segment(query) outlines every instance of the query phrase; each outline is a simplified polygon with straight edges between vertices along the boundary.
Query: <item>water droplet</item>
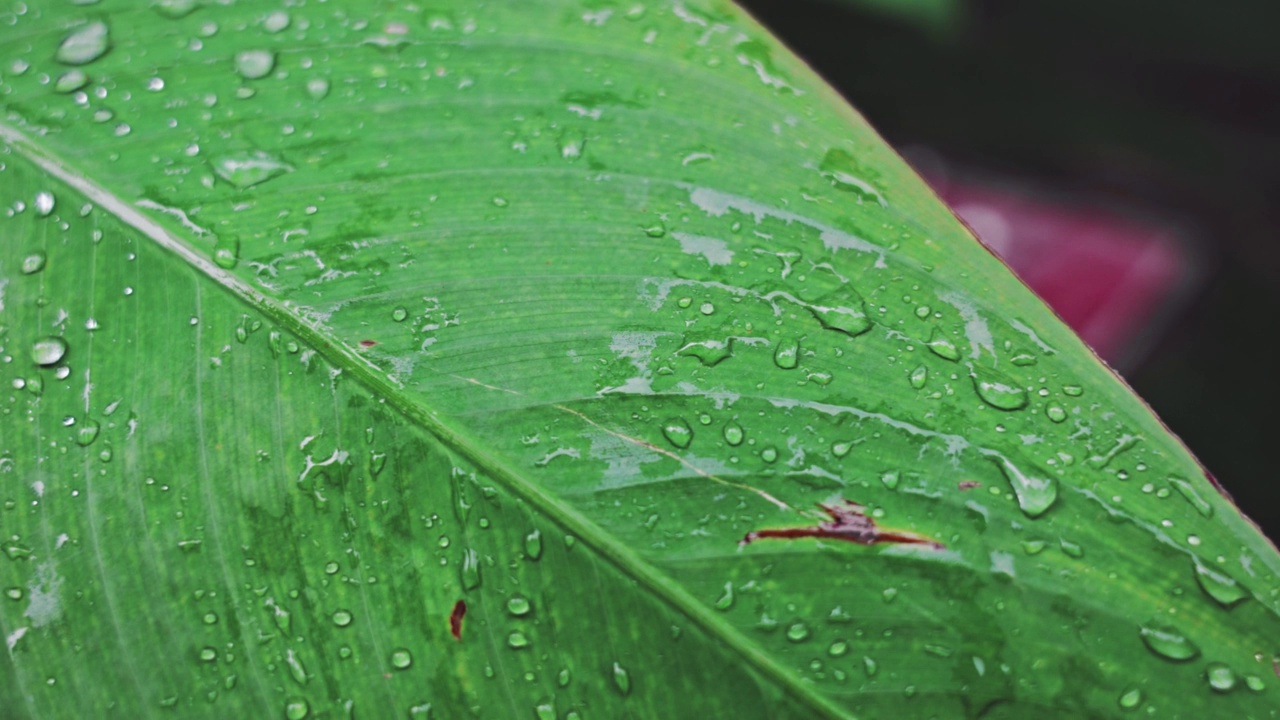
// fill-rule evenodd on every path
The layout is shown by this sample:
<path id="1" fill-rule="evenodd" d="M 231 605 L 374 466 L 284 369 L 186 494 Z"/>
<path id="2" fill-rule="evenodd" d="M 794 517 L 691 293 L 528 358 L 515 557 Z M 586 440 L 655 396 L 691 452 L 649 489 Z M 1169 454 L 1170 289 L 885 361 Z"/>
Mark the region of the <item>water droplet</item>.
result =
<path id="1" fill-rule="evenodd" d="M 1221 605 L 1228 608 L 1232 607 L 1249 597 L 1249 593 L 1233 578 L 1225 573 L 1205 565 L 1197 558 L 1195 562 L 1196 578 L 1203 591 Z"/>
<path id="2" fill-rule="evenodd" d="M 928 368 L 924 364 L 914 369 L 910 376 L 910 383 L 913 388 L 918 389 L 922 389 L 926 384 L 928 376 Z"/>
<path id="3" fill-rule="evenodd" d="M 339 627 L 347 627 L 352 623 L 353 619 L 352 613 L 346 610 L 341 609 L 334 612 L 331 617 L 334 624 Z"/>
<path id="4" fill-rule="evenodd" d="M 285 706 L 285 715 L 288 720 L 303 720 L 309 716 L 309 705 L 307 701 L 299 698 L 288 700 Z"/>
<path id="5" fill-rule="evenodd" d="M 614 661 L 612 670 L 613 680 L 616 687 L 623 695 L 629 694 L 631 687 L 631 680 L 628 671 L 618 663 Z"/>
<path id="6" fill-rule="evenodd" d="M 1169 477 L 1169 483 L 1174 486 L 1177 491 L 1204 517 L 1212 517 L 1214 512 L 1213 507 L 1195 488 L 1191 483 L 1183 479 L 1175 477 Z"/>
<path id="7" fill-rule="evenodd" d="M 274 34 L 288 28 L 291 22 L 291 19 L 288 13 L 282 10 L 277 10 L 268 14 L 263 21 L 263 28 L 267 33 Z"/>
<path id="8" fill-rule="evenodd" d="M 38 340 L 32 345 L 31 358 L 37 364 L 43 366 L 51 366 L 61 361 L 67 353 L 68 345 L 61 337 L 49 336 Z"/>
<path id="9" fill-rule="evenodd" d="M 332 575 L 336 574 L 339 570 L 339 564 L 334 561 L 329 561 L 324 567 L 324 572 L 328 575 Z"/>
<path id="10" fill-rule="evenodd" d="M 224 269 L 231 269 L 235 267 L 238 262 L 240 244 L 238 238 L 219 238 L 215 245 L 213 256 L 214 263 Z"/>
<path id="11" fill-rule="evenodd" d="M 881 480 L 885 487 L 891 490 L 895 490 L 898 486 L 900 478 L 899 471 L 894 470 L 884 472 L 881 476 Z"/>
<path id="12" fill-rule="evenodd" d="M 956 347 L 938 327 L 934 327 L 930 339 L 925 345 L 936 355 L 952 362 L 958 361 L 960 354 Z"/>
<path id="13" fill-rule="evenodd" d="M 1266 686 L 1262 678 L 1255 675 L 1248 675 L 1245 679 L 1246 686 L 1252 691 L 1256 692 L 1260 692 L 1264 691 Z"/>
<path id="14" fill-rule="evenodd" d="M 199 0 L 156 0 L 152 3 L 152 7 L 160 14 L 165 17 L 172 19 L 176 19 L 184 17 L 194 11 L 199 5 Z"/>
<path id="15" fill-rule="evenodd" d="M 730 446 L 738 446 L 745 440 L 745 433 L 743 428 L 737 421 L 730 421 L 724 425 L 722 433 L 725 440 Z"/>
<path id="16" fill-rule="evenodd" d="M 1061 423 L 1066 419 L 1067 415 L 1066 411 L 1058 405 L 1051 405 L 1044 410 L 1046 415 L 1053 423 Z"/>
<path id="17" fill-rule="evenodd" d="M 692 430 L 688 423 L 682 418 L 676 418 L 668 419 L 662 426 L 662 432 L 666 439 L 674 446 L 681 449 L 688 448 L 691 443 L 693 436 Z"/>
<path id="18" fill-rule="evenodd" d="M 1081 386 L 1073 385 L 1063 386 L 1063 391 L 1066 395 L 1076 397 L 1083 395 L 1083 389 Z"/>
<path id="19" fill-rule="evenodd" d="M 538 720 L 556 720 L 557 716 L 555 708 L 551 703 L 545 703 L 535 706 L 535 715 Z"/>
<path id="20" fill-rule="evenodd" d="M 397 648 L 391 653 L 390 660 L 392 666 L 398 670 L 403 670 L 407 669 L 411 666 L 413 661 L 410 651 L 404 648 Z"/>
<path id="21" fill-rule="evenodd" d="M 863 661 L 865 674 L 869 677 L 872 677 L 876 675 L 878 670 L 878 664 L 874 659 L 864 656 Z"/>
<path id="22" fill-rule="evenodd" d="M 884 206 L 885 202 L 883 195 L 870 183 L 859 176 L 867 173 L 852 154 L 840 148 L 832 148 L 825 155 L 819 167 L 820 174 L 830 182 L 833 188 L 856 195 L 862 202 L 872 202 Z"/>
<path id="23" fill-rule="evenodd" d="M 531 602 L 522 596 L 516 595 L 509 599 L 507 605 L 508 612 L 512 615 L 518 617 L 527 615 L 531 610 Z"/>
<path id="24" fill-rule="evenodd" d="M 981 399 L 989 405 L 1000 410 L 1011 411 L 1023 408 L 1028 404 L 1028 395 L 1024 388 L 1019 387 L 1010 379 L 992 370 L 975 369 L 972 378 L 977 393 Z"/>
<path id="25" fill-rule="evenodd" d="M 74 92 L 83 88 L 89 83 L 89 77 L 83 70 L 77 69 L 72 69 L 59 76 L 55 83 L 54 88 L 56 92 L 67 94 Z"/>
<path id="26" fill-rule="evenodd" d="M 288 667 L 291 678 L 300 686 L 305 687 L 308 681 L 308 675 L 305 667 L 292 649 L 286 651 L 285 660 Z"/>
<path id="27" fill-rule="evenodd" d="M 324 99 L 329 93 L 331 86 L 329 80 L 322 78 L 312 78 L 307 81 L 306 86 L 306 91 L 309 97 L 316 101 Z"/>
<path id="28" fill-rule="evenodd" d="M 644 231 L 648 237 L 655 238 L 660 238 L 665 236 L 667 231 L 664 223 L 660 219 L 652 224 L 644 228 Z"/>
<path id="29" fill-rule="evenodd" d="M 1143 701 L 1143 692 L 1138 688 L 1131 688 L 1126 690 L 1119 696 L 1118 701 L 1119 706 L 1125 710 L 1131 710 L 1140 706 Z"/>
<path id="30" fill-rule="evenodd" d="M 213 612 L 208 612 L 203 615 L 202 620 L 204 624 L 209 625 L 217 624 L 218 620 L 217 614 Z"/>
<path id="31" fill-rule="evenodd" d="M 774 357 L 774 362 L 776 366 L 782 369 L 793 369 L 797 367 L 799 362 L 799 354 L 800 350 L 798 341 L 791 339 L 779 341 L 775 350 Z"/>
<path id="32" fill-rule="evenodd" d="M 1212 662 L 1206 668 L 1206 677 L 1211 688 L 1215 691 L 1221 693 L 1225 693 L 1229 692 L 1235 688 L 1237 680 L 1234 672 L 1230 667 L 1223 663 L 1219 662 Z"/>
<path id="33" fill-rule="evenodd" d="M 732 582 L 726 582 L 724 586 L 724 590 L 722 594 L 715 603 L 716 609 L 724 611 L 732 608 L 735 602 L 734 591 Z"/>
<path id="34" fill-rule="evenodd" d="M 5 590 L 5 596 L 11 600 L 18 601 L 24 597 L 24 591 L 18 587 L 10 587 Z"/>
<path id="35" fill-rule="evenodd" d="M 559 671 L 557 678 L 557 684 L 561 687 L 567 687 L 571 680 L 571 673 L 568 668 L 564 668 Z"/>
<path id="36" fill-rule="evenodd" d="M 788 640 L 794 643 L 798 643 L 803 642 L 810 637 L 810 630 L 803 622 L 796 622 L 789 626 L 786 632 L 786 636 Z"/>
<path id="37" fill-rule="evenodd" d="M 532 560 L 538 560 L 542 553 L 542 537 L 540 531 L 535 529 L 526 536 L 525 541 L 525 554 Z"/>
<path id="38" fill-rule="evenodd" d="M 832 453 L 835 457 L 840 458 L 847 456 L 855 444 L 851 442 L 840 441 L 832 444 Z"/>
<path id="39" fill-rule="evenodd" d="M 109 29 L 105 22 L 95 21 L 87 24 L 76 29 L 64 39 L 55 54 L 56 60 L 66 65 L 85 65 L 98 59 L 108 52 L 110 46 Z"/>
<path id="40" fill-rule="evenodd" d="M 873 324 L 866 312 L 864 300 L 857 293 L 846 289 L 838 295 L 821 301 L 825 304 L 807 306 L 810 312 L 824 328 L 841 332 L 851 336 L 858 336 L 869 330 Z"/>
<path id="41" fill-rule="evenodd" d="M 22 273 L 28 275 L 36 273 L 42 270 L 46 263 L 46 255 L 42 252 L 37 252 L 24 257 L 21 266 Z"/>
<path id="42" fill-rule="evenodd" d="M 1000 468 L 1014 491 L 1020 508 L 1028 517 L 1035 518 L 1045 513 L 1053 504 L 1057 497 L 1057 482 L 1053 477 L 1043 478 L 1029 477 L 1010 461 L 1002 457 L 992 458 Z"/>
<path id="43" fill-rule="evenodd" d="M 509 633 L 507 641 L 508 646 L 513 649 L 522 649 L 528 647 L 530 643 L 528 639 L 523 632 L 517 630 Z"/>
<path id="44" fill-rule="evenodd" d="M 478 552 L 472 548 L 468 548 L 463 554 L 463 561 L 460 570 L 460 576 L 464 589 L 468 590 L 472 590 L 480 586 L 481 582 L 481 576 L 480 561 Z"/>
<path id="45" fill-rule="evenodd" d="M 221 156 L 213 159 L 211 163 L 215 174 L 238 189 L 245 189 L 295 170 L 292 166 L 260 151 L 250 151 Z"/>
<path id="46" fill-rule="evenodd" d="M 403 307 L 395 307 L 392 312 L 392 319 L 396 322 L 403 322 L 408 316 L 408 311 Z"/>
<path id="47" fill-rule="evenodd" d="M 268 50 L 259 49 L 240 52 L 236 54 L 234 62 L 236 72 L 244 79 L 253 80 L 265 77 L 273 71 L 276 61 L 276 57 L 274 53 Z"/>
<path id="48" fill-rule="evenodd" d="M 199 658 L 201 662 L 209 663 L 217 660 L 217 650 L 211 647 L 203 647 L 199 653 Z"/>
<path id="49" fill-rule="evenodd" d="M 38 217 L 48 217 L 53 211 L 56 204 L 56 200 L 52 193 L 45 191 L 41 191 L 36 194 L 33 206 Z"/>
<path id="50" fill-rule="evenodd" d="M 711 339 L 707 340 L 693 340 L 686 337 L 686 343 L 677 351 L 678 355 L 696 358 L 704 366 L 713 367 L 733 355 L 734 348 L 732 339 L 723 341 Z"/>
<path id="51" fill-rule="evenodd" d="M 1143 641 L 1153 653 L 1169 660 L 1177 662 L 1191 660 L 1200 654 L 1199 648 L 1172 626 L 1159 622 L 1154 622 L 1140 626 L 1140 634 Z"/>
<path id="52" fill-rule="evenodd" d="M 1064 554 L 1074 558 L 1081 558 L 1084 554 L 1084 550 L 1080 545 L 1064 539 L 1060 539 L 1060 547 Z"/>
<path id="53" fill-rule="evenodd" d="M 83 447 L 87 446 L 93 443 L 99 435 L 100 425 L 96 420 L 91 419 L 87 419 L 80 427 L 77 432 L 76 442 Z"/>
<path id="54" fill-rule="evenodd" d="M 828 648 L 828 654 L 832 657 L 840 657 L 845 655 L 849 649 L 849 645 L 846 641 L 838 640 L 832 643 Z"/>

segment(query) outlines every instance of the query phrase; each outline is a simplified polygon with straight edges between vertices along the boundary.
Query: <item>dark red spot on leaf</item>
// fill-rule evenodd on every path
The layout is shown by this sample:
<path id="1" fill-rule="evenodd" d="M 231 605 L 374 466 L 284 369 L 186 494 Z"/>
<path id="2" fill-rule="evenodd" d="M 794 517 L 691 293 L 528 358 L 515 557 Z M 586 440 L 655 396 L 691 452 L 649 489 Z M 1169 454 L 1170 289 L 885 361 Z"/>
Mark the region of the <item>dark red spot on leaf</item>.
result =
<path id="1" fill-rule="evenodd" d="M 1213 487 L 1225 498 L 1234 504 L 1234 499 L 1230 493 L 1224 488 L 1212 473 L 1206 470 L 1204 474 Z"/>
<path id="2" fill-rule="evenodd" d="M 370 348 L 376 346 L 378 343 L 372 340 L 362 340 L 358 342 L 362 348 Z"/>
<path id="3" fill-rule="evenodd" d="M 926 545 L 936 549 L 944 549 L 943 545 L 929 538 L 906 531 L 882 528 L 863 512 L 864 506 L 846 499 L 840 504 L 818 504 L 831 519 L 810 527 L 769 529 L 758 530 L 747 533 L 739 544 L 745 546 L 757 540 L 768 538 L 793 539 L 808 537 L 841 540 L 866 545 L 881 543 L 915 544 Z"/>
<path id="4" fill-rule="evenodd" d="M 463 620 L 467 610 L 466 601 L 460 600 L 456 602 L 449 619 L 451 633 L 456 640 L 460 641 L 461 637 Z"/>
<path id="5" fill-rule="evenodd" d="M 977 481 L 969 480 L 962 481 L 958 484 L 959 490 L 968 490 L 980 487 L 981 483 Z"/>

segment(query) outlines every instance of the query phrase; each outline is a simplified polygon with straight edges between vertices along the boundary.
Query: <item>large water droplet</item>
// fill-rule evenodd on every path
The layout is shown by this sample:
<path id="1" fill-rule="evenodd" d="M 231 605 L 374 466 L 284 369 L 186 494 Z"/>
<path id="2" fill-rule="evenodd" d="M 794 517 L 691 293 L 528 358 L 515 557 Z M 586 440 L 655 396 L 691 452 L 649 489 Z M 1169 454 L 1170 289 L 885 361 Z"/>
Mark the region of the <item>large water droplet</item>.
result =
<path id="1" fill-rule="evenodd" d="M 312 78 L 306 82 L 306 90 L 308 95 L 314 100 L 320 100 L 324 98 L 329 94 L 331 86 L 329 80 L 322 78 Z"/>
<path id="2" fill-rule="evenodd" d="M 774 355 L 774 362 L 776 366 L 782 369 L 793 369 L 797 367 L 799 362 L 799 354 L 800 350 L 798 341 L 794 339 L 787 339 L 778 342 Z"/>
<path id="3" fill-rule="evenodd" d="M 1061 423 L 1066 419 L 1067 415 L 1065 410 L 1059 406 L 1055 405 L 1051 405 L 1044 410 L 1046 415 L 1053 423 Z"/>
<path id="4" fill-rule="evenodd" d="M 1234 579 L 1225 573 L 1203 564 L 1200 560 L 1196 558 L 1195 565 L 1196 578 L 1203 591 L 1221 605 L 1228 608 L 1232 607 L 1249 597 L 1249 593 Z"/>
<path id="5" fill-rule="evenodd" d="M 56 200 L 53 194 L 47 191 L 41 191 L 36 194 L 34 201 L 33 207 L 38 217 L 48 217 L 53 211 L 56 205 Z"/>
<path id="6" fill-rule="evenodd" d="M 522 649 L 528 647 L 530 642 L 523 632 L 519 631 L 511 631 L 508 636 L 508 646 L 513 649 Z"/>
<path id="7" fill-rule="evenodd" d="M 662 426 L 662 432 L 665 438 L 673 445 L 678 448 L 683 449 L 688 448 L 692 440 L 693 432 L 687 421 L 682 418 L 676 418 L 668 419 Z"/>
<path id="8" fill-rule="evenodd" d="M 184 17 L 194 11 L 199 5 L 199 0 L 156 0 L 152 3 L 152 7 L 160 14 L 165 17 L 172 19 L 176 19 Z"/>
<path id="9" fill-rule="evenodd" d="M 269 50 L 259 49 L 240 52 L 236 54 L 234 63 L 236 72 L 244 79 L 253 80 L 265 77 L 274 69 L 276 58 L 275 54 Z"/>
<path id="10" fill-rule="evenodd" d="M 525 552 L 528 558 L 535 561 L 539 559 L 542 553 L 542 537 L 540 531 L 535 529 L 528 534 L 525 539 Z"/>
<path id="11" fill-rule="evenodd" d="M 957 348 L 938 327 L 934 327 L 930 339 L 926 345 L 933 353 L 945 359 L 953 362 L 958 361 L 960 354 Z"/>
<path id="12" fill-rule="evenodd" d="M 869 330 L 873 324 L 866 312 L 864 300 L 856 293 L 848 289 L 824 299 L 820 304 L 810 305 L 808 309 L 824 328 L 839 331 L 851 336 L 857 336 Z"/>
<path id="13" fill-rule="evenodd" d="M 96 420 L 88 419 L 78 428 L 76 440 L 79 445 L 83 447 L 92 444 L 99 435 L 100 425 Z"/>
<path id="14" fill-rule="evenodd" d="M 240 245 L 238 238 L 230 237 L 232 238 L 219 238 L 215 245 L 213 256 L 214 263 L 224 269 L 231 269 L 235 267 L 238 262 Z"/>
<path id="15" fill-rule="evenodd" d="M 1212 662 L 1206 668 L 1206 677 L 1211 688 L 1215 691 L 1221 693 L 1226 693 L 1235 688 L 1237 681 L 1236 675 L 1232 669 L 1224 663 L 1218 662 Z"/>
<path id="16" fill-rule="evenodd" d="M 809 628 L 802 622 L 796 622 L 789 626 L 786 632 L 786 636 L 788 640 L 794 643 L 798 643 L 803 642 L 809 638 L 810 634 Z"/>
<path id="17" fill-rule="evenodd" d="M 64 94 L 71 93 L 81 89 L 89 83 L 89 77 L 83 70 L 77 69 L 72 69 L 60 75 L 57 79 L 54 86 L 55 91 Z"/>
<path id="18" fill-rule="evenodd" d="M 285 716 L 287 720 L 305 720 L 309 715 L 309 705 L 305 699 L 294 698 L 288 701 L 285 706 Z"/>
<path id="19" fill-rule="evenodd" d="M 353 620 L 353 616 L 351 612 L 341 609 L 334 612 L 331 617 L 333 623 L 339 627 L 346 627 L 350 625 Z"/>
<path id="20" fill-rule="evenodd" d="M 702 365 L 710 367 L 716 365 L 733 355 L 733 340 L 693 340 L 686 338 L 687 342 L 676 353 L 682 356 L 695 357 Z"/>
<path id="21" fill-rule="evenodd" d="M 531 610 L 531 604 L 527 598 L 517 595 L 509 599 L 507 605 L 508 612 L 512 615 L 518 617 L 527 615 Z"/>
<path id="22" fill-rule="evenodd" d="M 1118 701 L 1119 706 L 1125 710 L 1131 710 L 1140 706 L 1143 701 L 1143 694 L 1140 688 L 1131 688 L 1126 690 L 1119 696 Z"/>
<path id="23" fill-rule="evenodd" d="M 221 178 L 235 187 L 242 190 L 295 170 L 292 166 L 260 151 L 252 151 L 231 154 L 218 157 L 211 161 L 214 172 Z"/>
<path id="24" fill-rule="evenodd" d="M 630 694 L 631 686 L 631 681 L 629 673 L 625 668 L 618 663 L 614 661 L 612 670 L 613 680 L 616 688 L 624 695 Z"/>
<path id="25" fill-rule="evenodd" d="M 975 388 L 980 398 L 989 405 L 1000 410 L 1011 411 L 1023 408 L 1028 404 L 1028 396 L 1026 390 L 1016 385 L 1011 379 L 991 370 L 975 369 L 972 377 Z"/>
<path id="26" fill-rule="evenodd" d="M 1205 517 L 1212 517 L 1214 511 L 1212 506 L 1196 489 L 1190 482 L 1180 478 L 1174 477 L 1170 477 L 1169 482 L 1189 503 L 1193 505 L 1200 514 Z"/>
<path id="27" fill-rule="evenodd" d="M 730 421 L 724 425 L 722 433 L 726 443 L 732 446 L 738 446 L 745 440 L 745 433 L 743 428 L 737 421 Z"/>
<path id="28" fill-rule="evenodd" d="M 910 379 L 910 383 L 913 388 L 918 389 L 922 389 L 926 384 L 928 376 L 928 369 L 925 365 L 920 365 L 911 372 Z"/>
<path id="29" fill-rule="evenodd" d="M 472 590 L 480 586 L 481 582 L 481 575 L 479 554 L 475 549 L 469 548 L 463 553 L 463 561 L 460 571 L 460 576 L 463 587 L 467 590 Z"/>
<path id="30" fill-rule="evenodd" d="M 37 364 L 43 366 L 51 366 L 61 361 L 67 353 L 68 345 L 61 337 L 50 336 L 36 340 L 32 347 L 31 358 Z"/>
<path id="31" fill-rule="evenodd" d="M 109 28 L 105 22 L 95 21 L 78 28 L 65 38 L 56 52 L 55 57 L 59 62 L 69 65 L 84 65 L 92 62 L 103 56 L 110 48 Z"/>
<path id="32" fill-rule="evenodd" d="M 1020 508 L 1028 517 L 1035 518 L 1045 513 L 1056 501 L 1058 491 L 1056 479 L 1051 477 L 1041 478 L 1027 476 L 1014 464 L 1002 456 L 992 458 L 1000 468 L 1015 493 Z"/>
<path id="33" fill-rule="evenodd" d="M 1159 622 L 1154 622 L 1140 626 L 1140 634 L 1143 641 L 1150 650 L 1157 655 L 1169 660 L 1177 662 L 1191 660 L 1200 654 L 1199 648 L 1175 628 L 1167 624 Z"/>

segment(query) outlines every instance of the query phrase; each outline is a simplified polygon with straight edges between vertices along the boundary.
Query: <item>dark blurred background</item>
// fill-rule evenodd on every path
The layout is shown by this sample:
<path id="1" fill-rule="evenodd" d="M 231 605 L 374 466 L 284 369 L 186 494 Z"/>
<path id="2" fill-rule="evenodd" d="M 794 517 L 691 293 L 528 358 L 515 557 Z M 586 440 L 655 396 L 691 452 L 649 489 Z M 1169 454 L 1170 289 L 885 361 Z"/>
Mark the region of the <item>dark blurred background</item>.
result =
<path id="1" fill-rule="evenodd" d="M 1280 147 L 1280 2 L 1270 0 L 741 0 L 744 5 L 851 101 L 932 183 L 943 197 L 1128 380 L 1272 539 L 1280 539 L 1280 485 L 1270 443 L 1280 440 Z"/>

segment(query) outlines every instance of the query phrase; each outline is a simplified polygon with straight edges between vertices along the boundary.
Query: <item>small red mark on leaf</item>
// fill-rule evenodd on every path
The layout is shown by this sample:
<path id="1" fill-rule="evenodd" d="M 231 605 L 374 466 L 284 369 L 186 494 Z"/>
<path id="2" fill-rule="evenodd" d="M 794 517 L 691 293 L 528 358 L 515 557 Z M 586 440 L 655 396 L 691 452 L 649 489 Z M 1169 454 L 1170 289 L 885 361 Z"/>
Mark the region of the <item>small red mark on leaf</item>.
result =
<path id="1" fill-rule="evenodd" d="M 456 640 L 461 641 L 461 637 L 463 620 L 467 610 L 466 602 L 462 600 L 457 600 L 449 618 L 450 632 Z"/>
<path id="2" fill-rule="evenodd" d="M 961 481 L 958 485 L 959 489 L 965 491 L 976 488 L 981 487 L 981 483 L 977 481 L 969 480 Z"/>
<path id="3" fill-rule="evenodd" d="M 360 340 L 359 345 L 363 348 L 370 348 L 376 346 L 378 343 L 372 340 Z"/>
<path id="4" fill-rule="evenodd" d="M 1206 470 L 1204 473 L 1207 479 L 1216 490 L 1226 499 L 1234 504 L 1234 499 L 1230 493 L 1224 488 L 1212 473 Z"/>
<path id="5" fill-rule="evenodd" d="M 919 544 L 929 546 L 935 549 L 944 549 L 943 545 L 929 538 L 906 531 L 880 528 L 875 521 L 864 513 L 864 506 L 846 499 L 840 504 L 821 504 L 817 505 L 832 519 L 811 527 L 766 529 L 749 532 L 740 542 L 740 547 L 765 538 L 792 539 L 809 537 L 839 540 L 866 545 L 881 543 Z"/>
<path id="6" fill-rule="evenodd" d="M 1280 679 L 1280 660 L 1273 660 L 1272 666 L 1274 674 Z"/>

